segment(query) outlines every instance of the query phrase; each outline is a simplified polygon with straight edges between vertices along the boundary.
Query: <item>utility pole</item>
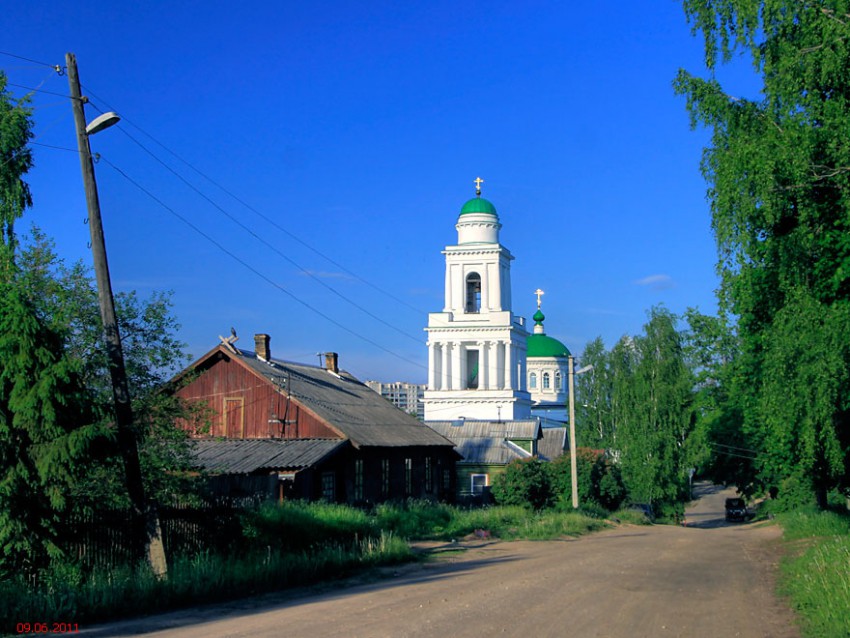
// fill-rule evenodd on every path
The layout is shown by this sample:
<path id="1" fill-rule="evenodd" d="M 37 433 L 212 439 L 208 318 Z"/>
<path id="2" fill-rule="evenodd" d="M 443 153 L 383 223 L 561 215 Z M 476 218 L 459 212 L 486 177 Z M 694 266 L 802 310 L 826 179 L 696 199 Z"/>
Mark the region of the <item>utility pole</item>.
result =
<path id="1" fill-rule="evenodd" d="M 112 384 L 118 443 L 124 463 L 126 484 L 134 516 L 133 527 L 138 551 L 145 557 L 156 575 L 164 576 L 167 570 L 158 517 L 155 508 L 148 504 L 145 496 L 139 459 L 138 445 L 133 423 L 133 415 L 119 331 L 115 313 L 113 295 L 110 278 L 98 195 L 84 109 L 87 98 L 82 96 L 75 54 L 66 53 L 66 62 L 83 179 L 87 204 L 93 258 L 110 375 Z"/>
<path id="2" fill-rule="evenodd" d="M 574 358 L 571 354 L 568 358 L 569 420 L 570 454 L 571 474 L 572 504 L 573 509 L 578 509 L 579 505 L 578 497 L 577 474 L 577 466 L 575 428 L 575 408 L 574 395 L 575 385 Z"/>

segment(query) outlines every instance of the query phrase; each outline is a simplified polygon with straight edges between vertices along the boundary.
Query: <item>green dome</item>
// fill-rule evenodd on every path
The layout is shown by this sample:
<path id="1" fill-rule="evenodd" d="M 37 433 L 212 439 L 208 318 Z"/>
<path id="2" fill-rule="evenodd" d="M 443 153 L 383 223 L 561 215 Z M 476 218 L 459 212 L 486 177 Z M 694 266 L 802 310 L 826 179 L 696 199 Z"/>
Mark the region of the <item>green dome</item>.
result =
<path id="1" fill-rule="evenodd" d="M 463 206 L 461 210 L 460 215 L 475 213 L 481 213 L 497 215 L 495 207 L 491 202 L 479 196 L 469 200 Z"/>
<path id="2" fill-rule="evenodd" d="M 527 340 L 527 357 L 568 357 L 570 353 L 566 346 L 556 339 L 543 334 L 531 334 Z"/>
<path id="3" fill-rule="evenodd" d="M 535 322 L 535 323 L 542 324 L 542 323 L 545 319 L 545 317 L 540 309 L 539 308 L 535 314 L 534 314 L 532 318 Z"/>

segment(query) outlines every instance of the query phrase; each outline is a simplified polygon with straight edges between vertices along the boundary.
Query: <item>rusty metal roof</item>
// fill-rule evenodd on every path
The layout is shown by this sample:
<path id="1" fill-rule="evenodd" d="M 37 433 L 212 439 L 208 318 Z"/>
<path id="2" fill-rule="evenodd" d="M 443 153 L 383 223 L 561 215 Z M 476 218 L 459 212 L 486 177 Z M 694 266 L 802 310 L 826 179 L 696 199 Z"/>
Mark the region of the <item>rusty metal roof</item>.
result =
<path id="1" fill-rule="evenodd" d="M 280 391 L 310 410 L 341 432 L 357 447 L 368 446 L 395 447 L 428 446 L 451 447 L 452 443 L 416 418 L 404 412 L 346 372 L 341 371 L 337 374 L 323 368 L 273 359 L 269 362 L 259 359 L 254 352 L 239 349 L 239 360 L 272 382 Z"/>
<path id="2" fill-rule="evenodd" d="M 197 466 L 212 473 L 247 474 L 263 470 L 297 470 L 312 466 L 349 445 L 347 441 L 336 439 L 240 439 L 203 439 L 191 441 L 191 453 Z"/>

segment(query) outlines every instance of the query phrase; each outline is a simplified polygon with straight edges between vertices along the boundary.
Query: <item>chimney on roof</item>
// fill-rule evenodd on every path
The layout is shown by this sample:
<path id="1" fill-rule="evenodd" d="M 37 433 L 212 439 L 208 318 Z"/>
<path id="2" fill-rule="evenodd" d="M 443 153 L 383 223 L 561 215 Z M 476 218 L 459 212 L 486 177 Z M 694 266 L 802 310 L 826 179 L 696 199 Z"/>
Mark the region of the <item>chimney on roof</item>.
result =
<path id="1" fill-rule="evenodd" d="M 338 353 L 332 352 L 326 352 L 325 355 L 325 365 L 326 369 L 334 373 L 339 373 L 338 364 Z"/>
<path id="2" fill-rule="evenodd" d="M 265 361 L 269 361 L 271 358 L 270 343 L 270 336 L 267 334 L 255 334 L 254 338 L 255 344 L 255 351 L 258 357 L 259 358 Z"/>

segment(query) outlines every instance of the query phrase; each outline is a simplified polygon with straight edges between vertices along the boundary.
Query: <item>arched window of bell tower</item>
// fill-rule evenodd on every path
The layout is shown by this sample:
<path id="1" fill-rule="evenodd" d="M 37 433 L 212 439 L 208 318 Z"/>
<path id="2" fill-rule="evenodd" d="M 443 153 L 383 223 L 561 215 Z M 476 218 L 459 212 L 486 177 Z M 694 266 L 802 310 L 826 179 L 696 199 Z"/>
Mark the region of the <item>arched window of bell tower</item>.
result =
<path id="1" fill-rule="evenodd" d="M 468 275 L 466 279 L 466 300 L 465 311 L 468 313 L 479 313 L 481 308 L 481 276 L 477 273 L 473 272 Z"/>

